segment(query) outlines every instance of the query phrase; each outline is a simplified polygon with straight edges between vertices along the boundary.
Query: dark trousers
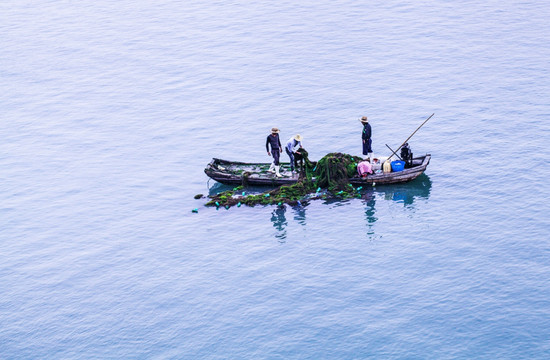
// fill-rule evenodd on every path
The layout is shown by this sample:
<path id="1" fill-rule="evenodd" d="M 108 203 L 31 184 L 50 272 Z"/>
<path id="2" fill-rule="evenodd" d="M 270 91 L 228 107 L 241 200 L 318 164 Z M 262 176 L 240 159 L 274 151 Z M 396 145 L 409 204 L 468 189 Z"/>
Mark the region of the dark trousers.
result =
<path id="1" fill-rule="evenodd" d="M 275 148 L 277 149 L 272 149 L 272 155 L 274 159 L 274 164 L 275 166 L 279 166 L 280 150 L 279 148 Z"/>
<path id="2" fill-rule="evenodd" d="M 294 171 L 295 165 L 295 160 L 294 153 L 285 148 L 285 150 L 290 159 L 290 163 L 291 171 Z"/>
<path id="3" fill-rule="evenodd" d="M 371 139 L 367 139 L 369 140 L 365 140 L 365 142 L 363 144 L 363 155 L 368 155 L 366 154 L 371 153 L 373 152 L 371 147 L 372 141 Z"/>

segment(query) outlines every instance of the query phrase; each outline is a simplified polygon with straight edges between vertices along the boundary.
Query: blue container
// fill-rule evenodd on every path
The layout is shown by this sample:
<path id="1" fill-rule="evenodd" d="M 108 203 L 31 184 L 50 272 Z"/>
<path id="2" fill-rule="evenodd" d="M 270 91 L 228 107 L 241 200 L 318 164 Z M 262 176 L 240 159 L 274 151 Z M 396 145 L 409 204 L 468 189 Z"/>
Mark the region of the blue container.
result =
<path id="1" fill-rule="evenodd" d="M 396 172 L 405 170 L 404 169 L 405 163 L 404 161 L 399 161 L 395 160 L 397 161 L 392 161 L 391 164 L 392 172 Z"/>

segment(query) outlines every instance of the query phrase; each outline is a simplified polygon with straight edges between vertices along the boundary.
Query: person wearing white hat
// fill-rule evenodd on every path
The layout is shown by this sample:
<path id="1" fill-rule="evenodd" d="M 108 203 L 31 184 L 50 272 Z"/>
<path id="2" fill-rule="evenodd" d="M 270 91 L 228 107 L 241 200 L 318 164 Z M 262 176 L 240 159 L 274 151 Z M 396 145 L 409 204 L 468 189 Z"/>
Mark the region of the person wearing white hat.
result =
<path id="1" fill-rule="evenodd" d="M 295 166 L 295 158 L 294 154 L 297 148 L 302 148 L 302 144 L 301 142 L 303 138 L 299 133 L 288 140 L 286 145 L 285 150 L 290 159 L 290 162 L 291 172 L 294 172 Z"/>
<path id="2" fill-rule="evenodd" d="M 279 172 L 280 165 L 279 164 L 280 153 L 282 153 L 282 148 L 281 143 L 279 138 L 279 134 L 280 130 L 275 127 L 271 129 L 271 134 L 267 136 L 266 143 L 266 148 L 268 156 L 273 156 L 274 161 L 270 166 L 268 171 L 276 174 L 277 177 L 283 177 Z M 269 146 L 271 146 L 271 153 L 269 147 Z"/>
<path id="3" fill-rule="evenodd" d="M 367 155 L 370 159 L 372 164 L 372 159 L 373 153 L 371 145 L 372 145 L 372 138 L 371 140 L 372 133 L 372 129 L 370 125 L 366 116 L 363 116 L 360 120 L 360 121 L 363 125 L 362 137 L 363 151 L 363 155 Z"/>

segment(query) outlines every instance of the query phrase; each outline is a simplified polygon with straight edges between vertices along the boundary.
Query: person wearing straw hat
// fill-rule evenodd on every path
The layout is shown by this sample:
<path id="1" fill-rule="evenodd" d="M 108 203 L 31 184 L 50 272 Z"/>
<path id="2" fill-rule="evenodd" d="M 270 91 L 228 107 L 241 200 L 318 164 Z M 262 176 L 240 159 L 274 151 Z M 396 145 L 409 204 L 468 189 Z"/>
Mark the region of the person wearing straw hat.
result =
<path id="1" fill-rule="evenodd" d="M 274 161 L 270 166 L 268 171 L 276 174 L 277 177 L 283 177 L 279 172 L 280 167 L 279 162 L 280 155 L 282 152 L 282 146 L 279 137 L 280 130 L 275 127 L 271 129 L 271 134 L 267 136 L 266 143 L 266 149 L 269 156 L 273 156 Z M 270 145 L 271 147 L 271 153 L 270 150 Z"/>
<path id="2" fill-rule="evenodd" d="M 372 134 L 372 130 L 370 125 L 366 116 L 363 116 L 360 120 L 360 121 L 363 125 L 362 135 L 363 151 L 362 150 L 363 155 L 367 155 L 371 159 L 371 163 L 372 163 L 372 159 L 373 153 L 371 145 L 372 145 L 372 140 L 371 138 Z"/>
<path id="3" fill-rule="evenodd" d="M 299 133 L 288 140 L 286 145 L 285 150 L 290 159 L 290 162 L 291 172 L 294 172 L 295 168 L 295 152 L 297 148 L 302 148 L 302 146 L 301 142 L 303 138 Z"/>

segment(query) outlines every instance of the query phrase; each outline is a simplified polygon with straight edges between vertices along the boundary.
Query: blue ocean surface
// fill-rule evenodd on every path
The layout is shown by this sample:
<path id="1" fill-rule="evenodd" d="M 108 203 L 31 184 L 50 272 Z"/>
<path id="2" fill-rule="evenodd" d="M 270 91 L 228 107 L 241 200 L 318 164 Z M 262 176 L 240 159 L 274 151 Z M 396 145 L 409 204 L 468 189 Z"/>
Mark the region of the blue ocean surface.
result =
<path id="1" fill-rule="evenodd" d="M 550 24 L 550 5 L 543 1 L 299 1 L 127 1 L 8 0 L 0 3 L 0 136 L 0 359 L 550 359 L 550 155 Z M 269 162 L 264 141 L 273 126 L 279 127 L 283 141 L 299 132 L 313 161 L 332 151 L 361 155 L 361 116 L 367 115 L 372 126 L 374 156 L 389 156 L 388 146 L 397 147 L 433 112 L 434 116 L 409 142 L 414 155 L 432 154 L 426 173 L 410 183 L 367 188 L 361 199 L 313 201 L 305 207 L 244 206 L 227 210 L 205 207 L 206 199 L 194 199 L 195 194 L 212 194 L 227 188 L 210 179 L 202 172 L 212 157 L 245 162 Z"/>

